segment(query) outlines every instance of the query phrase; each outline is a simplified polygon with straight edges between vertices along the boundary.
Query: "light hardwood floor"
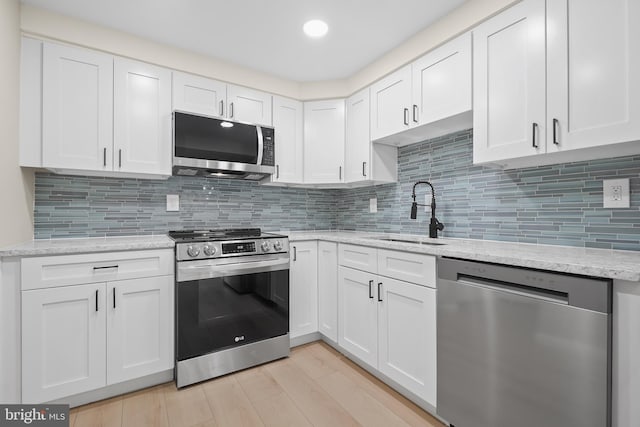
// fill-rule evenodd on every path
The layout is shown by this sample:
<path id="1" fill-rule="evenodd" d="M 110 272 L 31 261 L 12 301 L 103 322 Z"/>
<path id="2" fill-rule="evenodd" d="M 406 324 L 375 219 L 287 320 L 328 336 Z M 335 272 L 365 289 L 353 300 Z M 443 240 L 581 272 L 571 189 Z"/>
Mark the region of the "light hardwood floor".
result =
<path id="1" fill-rule="evenodd" d="M 72 409 L 70 415 L 70 427 L 96 426 L 133 427 L 158 426 L 162 427 L 293 426 L 297 427 L 312 426 L 379 426 L 383 427 L 410 426 L 443 427 L 443 424 L 325 344 L 320 341 L 293 349 L 288 358 L 177 390 L 173 382 L 107 400 Z"/>

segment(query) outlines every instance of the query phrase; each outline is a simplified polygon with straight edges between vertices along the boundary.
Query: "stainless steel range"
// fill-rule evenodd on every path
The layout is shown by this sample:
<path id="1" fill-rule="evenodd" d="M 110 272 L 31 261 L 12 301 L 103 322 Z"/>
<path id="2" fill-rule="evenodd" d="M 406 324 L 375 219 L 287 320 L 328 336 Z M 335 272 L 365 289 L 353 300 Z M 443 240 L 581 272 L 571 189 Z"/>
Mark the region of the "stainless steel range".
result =
<path id="1" fill-rule="evenodd" d="M 289 356 L 289 243 L 286 236 L 261 232 L 261 229 L 235 229 L 231 230 L 173 231 L 168 234 L 176 243 L 176 386 L 181 387 L 269 361 Z"/>

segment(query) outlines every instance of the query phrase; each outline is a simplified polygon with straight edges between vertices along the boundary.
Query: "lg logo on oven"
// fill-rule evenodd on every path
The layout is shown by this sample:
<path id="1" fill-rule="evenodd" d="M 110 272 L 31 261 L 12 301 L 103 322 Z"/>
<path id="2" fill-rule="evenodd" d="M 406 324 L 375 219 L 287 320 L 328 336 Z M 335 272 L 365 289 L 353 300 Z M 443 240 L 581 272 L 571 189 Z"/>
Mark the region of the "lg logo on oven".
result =
<path id="1" fill-rule="evenodd" d="M 245 339 L 245 336 L 243 335 L 239 336 L 236 336 L 234 339 L 236 343 L 242 341 L 246 340 Z"/>

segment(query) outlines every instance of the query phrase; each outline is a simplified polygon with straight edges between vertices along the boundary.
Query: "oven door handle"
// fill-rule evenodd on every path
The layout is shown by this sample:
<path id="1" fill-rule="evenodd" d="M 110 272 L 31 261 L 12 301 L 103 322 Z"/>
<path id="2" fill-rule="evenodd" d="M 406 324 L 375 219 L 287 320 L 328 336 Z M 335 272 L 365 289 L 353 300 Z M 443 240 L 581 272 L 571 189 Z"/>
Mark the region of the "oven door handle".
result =
<path id="1" fill-rule="evenodd" d="M 285 259 L 268 260 L 234 264 L 215 265 L 207 264 L 203 264 L 188 266 L 179 266 L 177 270 L 177 281 L 182 282 L 201 279 L 240 275 L 285 270 L 289 269 L 289 258 L 283 258 Z"/>

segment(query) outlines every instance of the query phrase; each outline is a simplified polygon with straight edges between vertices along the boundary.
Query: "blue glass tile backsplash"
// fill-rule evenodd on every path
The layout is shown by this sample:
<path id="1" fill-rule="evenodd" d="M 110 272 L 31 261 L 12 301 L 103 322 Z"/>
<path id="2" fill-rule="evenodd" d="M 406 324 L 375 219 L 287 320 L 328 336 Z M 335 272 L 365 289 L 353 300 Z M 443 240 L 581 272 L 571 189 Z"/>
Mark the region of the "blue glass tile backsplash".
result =
<path id="1" fill-rule="evenodd" d="M 220 179 L 175 177 L 162 181 L 64 176 L 47 173 L 36 173 L 35 220 L 35 238 L 109 236 L 162 233 L 172 229 L 237 227 L 254 226 L 269 230 L 305 230 L 338 229 L 426 234 L 430 213 L 419 208 L 417 221 L 409 219 L 412 184 L 418 180 L 429 180 L 436 187 L 437 217 L 447 226 L 441 236 L 577 246 L 640 250 L 640 156 L 636 156 L 505 171 L 472 164 L 472 134 L 469 130 L 404 147 L 399 149 L 399 183 L 371 187 L 341 190 L 302 189 L 261 186 L 255 183 Z M 602 204 L 602 179 L 631 177 L 631 209 L 603 209 Z M 166 212 L 166 194 L 180 194 L 180 212 Z M 418 203 L 424 203 L 429 190 L 427 186 L 418 186 Z M 378 198 L 378 213 L 369 213 L 369 198 Z"/>

